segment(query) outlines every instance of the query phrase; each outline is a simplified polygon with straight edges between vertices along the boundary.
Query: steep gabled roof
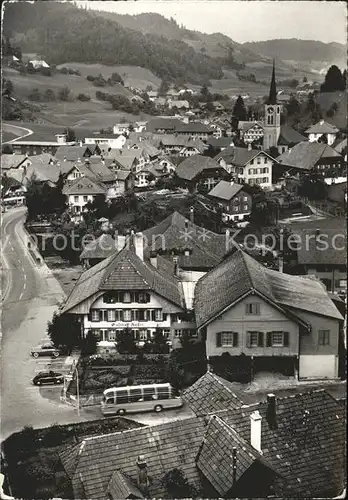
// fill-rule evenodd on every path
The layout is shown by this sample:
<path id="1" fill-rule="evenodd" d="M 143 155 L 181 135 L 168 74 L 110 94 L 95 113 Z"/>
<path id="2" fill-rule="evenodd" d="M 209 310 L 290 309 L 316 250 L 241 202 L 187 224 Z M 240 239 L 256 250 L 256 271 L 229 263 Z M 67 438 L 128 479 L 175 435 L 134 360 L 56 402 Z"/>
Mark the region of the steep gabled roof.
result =
<path id="1" fill-rule="evenodd" d="M 108 486 L 107 491 L 111 496 L 112 499 L 120 499 L 135 498 L 140 499 L 144 498 L 142 493 L 135 485 L 132 480 L 119 470 L 115 470 L 109 482 Z"/>
<path id="2" fill-rule="evenodd" d="M 287 125 L 282 125 L 280 131 L 280 136 L 279 136 L 277 144 L 280 145 L 293 145 L 303 141 L 307 141 L 307 138 L 295 130 L 291 127 Z"/>
<path id="3" fill-rule="evenodd" d="M 91 148 L 95 148 L 95 146 L 87 146 L 89 145 L 81 146 L 65 146 L 63 145 L 58 147 L 54 157 L 58 158 L 56 159 L 63 160 L 65 157 L 67 161 L 75 161 L 79 158 L 83 158 L 87 154 L 85 153 L 92 154 L 92 152 Z"/>
<path id="4" fill-rule="evenodd" d="M 26 155 L 5 154 L 1 154 L 1 169 L 3 170 L 7 170 L 17 168 L 21 166 L 25 161 L 29 159 L 31 161 Z"/>
<path id="5" fill-rule="evenodd" d="M 208 194 L 208 196 L 214 197 L 222 200 L 229 201 L 240 192 L 243 188 L 241 184 L 228 182 L 223 180 L 221 180 Z"/>
<path id="6" fill-rule="evenodd" d="M 249 443 L 250 437 L 250 414 L 257 409 L 262 417 L 261 441 L 262 456 L 285 480 L 285 484 L 280 484 L 281 498 L 331 498 L 341 494 L 345 485 L 345 477 L 346 465 L 345 452 L 346 448 L 345 443 L 346 430 L 345 425 L 345 409 L 330 395 L 324 390 L 317 390 L 312 392 L 300 393 L 287 397 L 277 398 L 276 403 L 277 425 L 276 429 L 271 428 L 267 421 L 267 402 L 263 402 L 220 412 L 217 415 L 236 431 L 240 437 Z M 228 433 L 223 433 L 226 441 L 230 439 Z"/>
<path id="7" fill-rule="evenodd" d="M 155 131 L 159 129 L 170 130 L 176 130 L 182 123 L 181 121 L 175 118 L 153 118 L 148 121 L 146 125 L 146 130 L 150 132 L 157 132 Z"/>
<path id="8" fill-rule="evenodd" d="M 212 134 L 213 130 L 209 127 L 201 122 L 199 122 L 183 123 L 181 122 L 175 129 L 176 132 L 180 134 L 181 133 L 201 133 Z"/>
<path id="9" fill-rule="evenodd" d="M 292 167 L 304 170 L 311 170 L 321 159 L 334 158 L 341 158 L 343 157 L 327 144 L 314 142 L 300 142 L 294 146 L 291 150 L 284 153 L 279 156 L 276 161 L 277 163 L 288 167 Z"/>
<path id="10" fill-rule="evenodd" d="M 338 128 L 335 126 L 323 120 L 321 120 L 315 124 L 310 126 L 305 132 L 307 134 L 315 133 L 316 134 L 320 133 L 323 134 L 329 134 L 327 133 L 335 134 L 339 132 Z"/>
<path id="11" fill-rule="evenodd" d="M 110 234 L 103 233 L 100 237 L 86 245 L 80 255 L 80 259 L 104 259 L 117 252 L 117 245 L 116 241 L 112 238 Z"/>
<path id="12" fill-rule="evenodd" d="M 62 312 L 67 312 L 90 297 L 101 291 L 114 290 L 151 290 L 179 307 L 183 307 L 183 302 L 180 284 L 173 275 L 166 275 L 162 274 L 156 269 L 140 259 L 130 247 L 128 243 L 119 253 L 115 253 L 87 271 L 82 274 L 67 299 Z"/>
<path id="13" fill-rule="evenodd" d="M 68 195 L 92 195 L 105 194 L 106 188 L 100 183 L 96 182 L 96 180 L 86 176 L 84 176 L 74 180 L 69 183 L 65 184 L 63 190 L 63 194 Z"/>
<path id="14" fill-rule="evenodd" d="M 237 249 L 219 265 L 200 279 L 196 285 L 194 305 L 197 325 L 199 327 L 209 322 L 224 310 L 253 292 L 256 293 L 274 306 L 279 308 L 286 316 L 292 316 L 296 320 L 296 309 L 341 320 L 342 316 L 338 311 L 320 282 L 303 277 L 290 275 L 271 270 L 266 268 L 241 250 Z M 301 322 L 299 317 L 297 321 Z"/>
<path id="15" fill-rule="evenodd" d="M 233 391 L 232 387 L 232 383 L 210 372 L 208 372 L 201 377 L 191 386 L 184 391 L 182 396 L 184 400 L 197 416 L 201 416 L 225 409 L 239 408 L 244 404 Z"/>
<path id="16" fill-rule="evenodd" d="M 192 180 L 199 174 L 204 170 L 213 169 L 220 170 L 221 166 L 213 159 L 209 157 L 200 155 L 194 155 L 187 158 L 178 166 L 176 170 L 176 174 L 181 178 L 187 180 Z"/>
<path id="17" fill-rule="evenodd" d="M 216 155 L 214 158 L 217 161 L 222 158 L 228 163 L 230 163 L 236 166 L 243 167 L 248 164 L 251 160 L 255 158 L 260 154 L 264 154 L 272 160 L 275 160 L 270 155 L 263 151 L 258 149 L 251 149 L 239 147 L 229 146 Z"/>

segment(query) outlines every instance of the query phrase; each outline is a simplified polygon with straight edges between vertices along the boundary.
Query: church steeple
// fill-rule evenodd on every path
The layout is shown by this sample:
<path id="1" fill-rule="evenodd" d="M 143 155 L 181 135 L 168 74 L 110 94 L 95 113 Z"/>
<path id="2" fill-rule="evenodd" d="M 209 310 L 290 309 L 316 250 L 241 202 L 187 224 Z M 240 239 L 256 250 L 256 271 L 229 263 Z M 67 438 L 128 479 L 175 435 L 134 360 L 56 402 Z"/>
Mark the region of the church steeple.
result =
<path id="1" fill-rule="evenodd" d="M 267 104 L 271 104 L 273 105 L 277 103 L 277 94 L 275 76 L 275 61 L 273 58 L 273 64 L 272 77 L 270 86 L 270 90 L 269 97 L 267 103 Z"/>

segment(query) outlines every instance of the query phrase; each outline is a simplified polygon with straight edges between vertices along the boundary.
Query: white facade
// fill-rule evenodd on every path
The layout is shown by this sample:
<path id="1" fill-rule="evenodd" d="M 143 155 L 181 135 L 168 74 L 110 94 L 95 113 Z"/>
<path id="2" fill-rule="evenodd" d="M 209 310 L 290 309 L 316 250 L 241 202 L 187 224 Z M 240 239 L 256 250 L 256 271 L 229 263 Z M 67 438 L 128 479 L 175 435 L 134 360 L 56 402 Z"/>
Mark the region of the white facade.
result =
<path id="1" fill-rule="evenodd" d="M 115 124 L 113 128 L 113 134 L 117 135 L 120 134 L 124 134 L 129 132 L 129 129 L 130 123 L 124 123 L 122 124 L 118 123 L 120 124 Z"/>
<path id="2" fill-rule="evenodd" d="M 260 153 L 257 157 L 251 160 L 244 168 L 243 176 L 245 182 L 251 185 L 258 185 L 263 188 L 270 188 L 272 185 L 272 168 L 273 162 L 267 155 Z"/>
<path id="3" fill-rule="evenodd" d="M 122 149 L 126 143 L 127 139 L 125 136 L 121 135 L 119 136 L 114 138 L 114 137 L 103 138 L 98 136 L 91 138 L 92 137 L 86 138 L 85 139 L 85 144 L 88 145 L 98 145 L 102 148 Z"/>
<path id="4" fill-rule="evenodd" d="M 321 379 L 319 378 L 328 379 L 333 379 L 337 377 L 338 371 L 338 355 L 301 355 L 299 359 L 299 373 L 301 378 L 310 379 Z"/>
<path id="5" fill-rule="evenodd" d="M 245 131 L 243 135 L 243 139 L 246 144 L 251 143 L 259 139 L 264 136 L 264 131 L 262 127 L 260 125 L 256 124 L 255 124 Z"/>
<path id="6" fill-rule="evenodd" d="M 81 194 L 75 195 L 70 194 L 69 196 L 68 194 L 68 203 L 73 213 L 80 213 L 84 211 L 84 208 L 86 204 L 93 201 L 95 197 L 94 195 L 89 195 L 91 194 L 85 195 Z"/>
<path id="7" fill-rule="evenodd" d="M 324 135 L 326 136 L 327 144 L 331 146 L 334 142 L 336 138 L 336 134 L 334 133 L 329 133 L 325 134 L 321 133 L 310 133 L 309 136 L 309 142 L 318 142 L 319 139 Z"/>

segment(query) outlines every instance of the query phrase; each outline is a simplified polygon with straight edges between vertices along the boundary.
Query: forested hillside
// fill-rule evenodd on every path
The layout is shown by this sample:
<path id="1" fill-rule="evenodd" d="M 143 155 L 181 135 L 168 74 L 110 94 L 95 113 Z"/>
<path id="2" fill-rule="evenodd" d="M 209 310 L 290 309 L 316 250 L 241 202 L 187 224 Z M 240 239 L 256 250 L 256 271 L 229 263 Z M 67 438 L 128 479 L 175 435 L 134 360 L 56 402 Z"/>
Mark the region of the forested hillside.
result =
<path id="1" fill-rule="evenodd" d="M 23 52 L 37 52 L 52 64 L 58 64 L 71 61 L 89 63 L 99 63 L 113 65 L 132 65 L 145 67 L 161 78 L 186 81 L 199 84 L 210 79 L 219 79 L 223 75 L 221 67 L 224 61 L 199 53 L 180 40 L 166 38 L 155 34 L 145 34 L 120 26 L 117 22 L 95 15 L 95 12 L 84 10 L 67 3 L 39 2 L 32 4 L 25 2 L 6 4 L 3 23 L 3 35 L 13 37 L 19 44 Z"/>

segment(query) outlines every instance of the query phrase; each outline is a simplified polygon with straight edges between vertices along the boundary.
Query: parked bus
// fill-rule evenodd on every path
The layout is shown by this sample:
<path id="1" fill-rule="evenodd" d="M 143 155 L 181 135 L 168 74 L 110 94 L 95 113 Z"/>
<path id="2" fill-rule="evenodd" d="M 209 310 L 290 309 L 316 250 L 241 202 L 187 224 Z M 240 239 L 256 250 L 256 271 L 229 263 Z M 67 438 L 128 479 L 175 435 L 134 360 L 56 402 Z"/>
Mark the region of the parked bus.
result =
<path id="1" fill-rule="evenodd" d="M 15 197 L 11 197 L 3 198 L 2 202 L 3 206 L 7 207 L 12 206 L 20 206 L 25 205 L 25 196 L 13 196 Z"/>
<path id="2" fill-rule="evenodd" d="M 163 409 L 176 408 L 183 406 L 183 402 L 181 398 L 171 386 L 168 382 L 164 384 L 155 384 L 147 385 L 127 386 L 107 389 L 103 393 L 103 399 L 101 404 L 101 408 L 103 415 L 117 414 L 122 415 L 126 413 L 146 411 L 152 411 L 159 412 Z"/>

